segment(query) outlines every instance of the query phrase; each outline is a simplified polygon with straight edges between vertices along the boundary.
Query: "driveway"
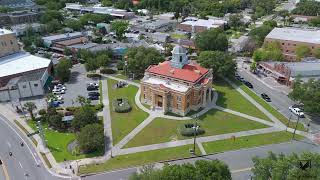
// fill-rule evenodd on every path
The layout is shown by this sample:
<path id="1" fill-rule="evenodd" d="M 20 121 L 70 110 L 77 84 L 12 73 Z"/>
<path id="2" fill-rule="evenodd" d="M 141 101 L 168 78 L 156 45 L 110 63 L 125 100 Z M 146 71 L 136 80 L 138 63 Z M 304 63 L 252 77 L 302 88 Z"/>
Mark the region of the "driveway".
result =
<path id="1" fill-rule="evenodd" d="M 92 82 L 96 82 L 96 83 L 100 82 L 98 80 L 94 80 L 86 76 L 86 72 L 85 68 L 83 64 L 75 64 L 71 70 L 71 77 L 69 82 L 65 83 L 67 89 L 65 94 L 63 95 L 64 99 L 64 104 L 60 105 L 63 107 L 67 107 L 76 106 L 74 107 L 80 106 L 80 103 L 76 100 L 79 95 L 82 96 L 86 97 L 88 96 L 88 92 L 86 88 L 87 87 L 87 83 Z M 93 106 L 94 105 L 98 104 L 99 100 L 96 100 L 92 101 Z"/>

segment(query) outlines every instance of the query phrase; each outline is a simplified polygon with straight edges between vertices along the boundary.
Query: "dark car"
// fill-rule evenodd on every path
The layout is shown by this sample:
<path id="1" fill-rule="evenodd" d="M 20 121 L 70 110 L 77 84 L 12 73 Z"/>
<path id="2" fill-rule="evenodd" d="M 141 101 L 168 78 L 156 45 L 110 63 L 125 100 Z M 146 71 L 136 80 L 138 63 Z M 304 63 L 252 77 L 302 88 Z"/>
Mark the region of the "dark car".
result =
<path id="1" fill-rule="evenodd" d="M 99 96 L 88 96 L 88 99 L 93 100 L 99 100 Z"/>
<path id="2" fill-rule="evenodd" d="M 94 86 L 87 86 L 87 91 L 93 91 L 98 90 L 98 87 Z"/>
<path id="3" fill-rule="evenodd" d="M 88 96 L 100 96 L 100 93 L 95 91 L 96 92 L 90 92 L 89 91 Z"/>
<path id="4" fill-rule="evenodd" d="M 253 88 L 253 86 L 250 82 L 246 81 L 244 83 L 247 87 L 252 88 Z"/>
<path id="5" fill-rule="evenodd" d="M 271 102 L 271 100 L 269 96 L 267 94 L 263 93 L 262 92 L 261 96 L 265 101 L 270 102 Z"/>

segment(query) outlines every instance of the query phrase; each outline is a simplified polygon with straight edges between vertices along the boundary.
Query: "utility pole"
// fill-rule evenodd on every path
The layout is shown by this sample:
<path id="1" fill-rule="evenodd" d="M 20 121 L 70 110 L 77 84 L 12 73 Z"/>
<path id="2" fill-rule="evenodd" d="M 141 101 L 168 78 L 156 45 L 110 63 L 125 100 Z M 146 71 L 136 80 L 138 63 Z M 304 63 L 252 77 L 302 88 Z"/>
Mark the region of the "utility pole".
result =
<path id="1" fill-rule="evenodd" d="M 299 123 L 300 117 L 301 116 L 297 115 L 298 117 L 298 119 L 294 130 L 292 139 L 296 138 L 295 137 L 296 130 Z"/>
<path id="2" fill-rule="evenodd" d="M 290 125 L 292 114 L 290 114 L 289 120 L 287 125 L 286 130 L 287 132 L 287 130 Z"/>
<path id="3" fill-rule="evenodd" d="M 196 155 L 196 140 L 198 127 L 197 122 L 198 118 L 199 117 L 195 116 L 195 123 L 193 129 L 194 127 L 194 139 L 193 150 L 193 154 Z"/>
<path id="4" fill-rule="evenodd" d="M 38 127 L 40 137 L 43 143 L 44 147 L 48 147 L 47 146 L 44 134 L 43 129 L 41 123 L 41 121 L 37 121 L 37 129 Z"/>

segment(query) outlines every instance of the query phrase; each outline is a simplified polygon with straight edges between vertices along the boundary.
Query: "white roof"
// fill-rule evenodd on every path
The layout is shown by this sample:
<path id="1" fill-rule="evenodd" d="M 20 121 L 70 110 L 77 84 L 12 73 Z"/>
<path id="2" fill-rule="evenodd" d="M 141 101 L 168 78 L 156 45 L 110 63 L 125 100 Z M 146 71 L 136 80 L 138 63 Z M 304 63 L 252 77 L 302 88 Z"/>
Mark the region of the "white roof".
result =
<path id="1" fill-rule="evenodd" d="M 226 21 L 222 20 L 210 19 L 206 20 L 202 19 L 200 19 L 196 21 L 186 21 L 181 23 L 181 24 L 186 25 L 197 26 L 201 26 L 209 28 L 213 28 L 220 27 L 222 25 L 227 23 Z"/>
<path id="2" fill-rule="evenodd" d="M 0 77 L 2 77 L 16 74 L 34 70 L 45 68 L 49 66 L 51 62 L 51 60 L 31 55 L 31 54 L 23 52 L 19 53 L 18 53 L 1 58 L 0 59 Z"/>
<path id="3" fill-rule="evenodd" d="M 13 31 L 5 29 L 1 29 L 0 27 L 0 35 L 12 34 L 13 32 Z"/>
<path id="4" fill-rule="evenodd" d="M 312 43 L 316 44 L 320 44 L 320 30 L 310 30 L 304 29 L 286 28 L 274 28 L 266 37 L 266 38 L 282 40 L 287 40 L 301 42 Z"/>
<path id="5" fill-rule="evenodd" d="M 176 83 L 170 82 L 172 81 L 167 81 L 165 80 L 152 77 L 145 79 L 143 79 L 143 82 L 155 85 L 162 85 L 170 89 L 180 92 L 187 92 L 189 88 L 188 86 Z"/>
<path id="6" fill-rule="evenodd" d="M 82 32 L 74 32 L 72 33 L 68 33 L 55 35 L 43 37 L 42 39 L 45 40 L 52 41 L 56 40 L 63 39 L 70 37 L 71 38 L 76 36 L 80 36 L 83 35 Z"/>

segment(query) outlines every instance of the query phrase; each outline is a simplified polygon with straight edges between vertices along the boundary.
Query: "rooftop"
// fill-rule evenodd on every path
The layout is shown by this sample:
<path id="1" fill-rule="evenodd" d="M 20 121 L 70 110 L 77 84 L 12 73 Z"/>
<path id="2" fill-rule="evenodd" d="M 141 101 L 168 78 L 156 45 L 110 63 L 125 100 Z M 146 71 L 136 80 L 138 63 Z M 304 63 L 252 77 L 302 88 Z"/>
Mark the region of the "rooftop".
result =
<path id="1" fill-rule="evenodd" d="M 204 19 L 200 19 L 195 21 L 194 20 L 186 21 L 181 23 L 181 24 L 186 25 L 197 26 L 201 26 L 209 28 L 213 28 L 220 27 L 222 25 L 227 23 L 227 22 L 223 20 L 214 19 L 210 19 L 206 20 Z"/>
<path id="2" fill-rule="evenodd" d="M 41 70 L 43 71 L 38 71 L 34 73 L 29 73 L 25 74 L 22 76 L 21 77 L 18 82 L 24 82 L 35 81 L 41 79 L 44 74 L 46 70 Z"/>
<path id="3" fill-rule="evenodd" d="M 25 72 L 32 71 L 37 69 L 46 68 L 50 65 L 51 61 L 52 60 L 31 55 L 31 54 L 23 52 L 19 52 L 21 53 L 18 53 L 1 58 L 0 59 L 0 77 L 3 77 L 12 75 Z"/>
<path id="4" fill-rule="evenodd" d="M 191 82 L 195 82 L 199 80 L 202 76 L 208 72 L 209 70 L 200 66 L 200 65 L 193 61 L 191 63 L 184 65 L 182 69 L 172 67 L 170 61 L 166 61 L 162 63 L 160 63 L 157 65 L 152 65 L 148 67 L 147 72 L 164 76 L 182 80 Z"/>
<path id="5" fill-rule="evenodd" d="M 74 32 L 72 33 L 60 34 L 56 35 L 48 36 L 42 38 L 43 40 L 52 41 L 63 39 L 71 38 L 81 36 L 83 36 L 83 33 L 81 32 Z"/>
<path id="6" fill-rule="evenodd" d="M 9 34 L 13 34 L 14 32 L 10 30 L 5 29 L 1 29 L 0 27 L 0 36 L 3 35 Z"/>
<path id="7" fill-rule="evenodd" d="M 183 92 L 187 92 L 189 89 L 189 87 L 184 85 L 175 83 L 161 79 L 152 77 L 148 78 L 147 78 L 143 80 L 143 82 L 152 84 L 157 85 L 159 85 L 161 89 L 162 88 L 168 88 L 176 91 Z"/>
<path id="8" fill-rule="evenodd" d="M 282 40 L 287 40 L 301 42 L 312 43 L 316 44 L 320 44 L 320 30 L 309 30 L 305 29 L 287 28 L 274 28 L 266 37 L 266 38 Z"/>

